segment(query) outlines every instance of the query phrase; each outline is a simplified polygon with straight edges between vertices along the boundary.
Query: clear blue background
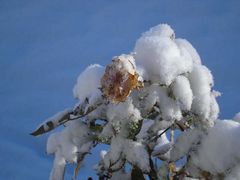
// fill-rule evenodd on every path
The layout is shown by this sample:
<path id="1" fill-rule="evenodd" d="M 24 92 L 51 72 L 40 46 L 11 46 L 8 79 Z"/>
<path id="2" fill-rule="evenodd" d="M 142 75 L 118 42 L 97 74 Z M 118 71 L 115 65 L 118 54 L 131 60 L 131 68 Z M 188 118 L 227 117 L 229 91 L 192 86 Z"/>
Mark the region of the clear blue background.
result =
<path id="1" fill-rule="evenodd" d="M 118 0 L 4 0 L 0 0 L 0 129 L 0 179 L 21 179 L 25 180 L 32 179 L 39 180 L 48 179 L 53 159 L 44 153 L 47 135 L 35 138 L 28 135 L 39 123 L 60 110 L 73 106 L 76 102 L 72 96 L 72 88 L 79 73 L 90 64 L 97 63 L 105 65 L 111 61 L 112 56 L 131 52 L 134 46 L 136 39 L 140 37 L 141 33 L 160 23 L 168 23 L 175 31 L 177 37 L 185 38 L 190 41 L 200 54 L 203 62 L 213 73 L 215 80 L 215 89 L 222 92 L 222 97 L 218 98 L 221 110 L 220 119 L 231 118 L 240 110 L 240 86 L 239 82 L 240 76 L 240 61 L 238 53 L 240 52 L 240 0 L 234 0 Z M 79 180 L 95 175 L 91 168 L 98 156 L 98 151 L 93 151 L 92 157 L 87 160 L 80 172 Z M 70 179 L 72 168 L 68 168 L 66 179 Z"/>

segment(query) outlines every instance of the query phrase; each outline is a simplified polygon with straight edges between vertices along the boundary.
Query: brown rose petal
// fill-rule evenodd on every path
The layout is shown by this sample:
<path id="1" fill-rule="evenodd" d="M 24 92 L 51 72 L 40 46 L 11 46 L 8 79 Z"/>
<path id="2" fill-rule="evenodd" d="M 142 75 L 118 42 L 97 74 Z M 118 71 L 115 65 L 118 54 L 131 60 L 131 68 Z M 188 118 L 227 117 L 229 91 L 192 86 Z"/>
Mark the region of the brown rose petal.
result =
<path id="1" fill-rule="evenodd" d="M 123 102 L 129 95 L 132 90 L 136 88 L 140 87 L 138 80 L 138 75 L 137 73 L 133 74 L 129 73 L 126 69 L 118 68 L 117 63 L 123 63 L 118 59 L 114 60 L 112 64 L 108 65 L 103 76 L 101 80 L 101 82 L 103 93 L 108 99 L 115 103 L 119 102 Z"/>

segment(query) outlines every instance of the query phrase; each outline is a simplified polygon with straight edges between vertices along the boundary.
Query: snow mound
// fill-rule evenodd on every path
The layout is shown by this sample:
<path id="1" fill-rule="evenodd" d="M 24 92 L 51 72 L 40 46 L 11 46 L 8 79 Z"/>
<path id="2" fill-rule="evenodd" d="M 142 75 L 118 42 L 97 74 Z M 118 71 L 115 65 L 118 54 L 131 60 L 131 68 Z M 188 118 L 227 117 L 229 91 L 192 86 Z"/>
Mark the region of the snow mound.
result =
<path id="1" fill-rule="evenodd" d="M 146 70 L 146 74 L 144 78 L 145 80 L 149 80 L 159 82 L 163 84 L 169 85 L 178 75 L 183 74 L 192 70 L 192 64 L 193 64 L 191 55 L 188 52 L 185 47 L 183 48 L 176 43 L 174 38 L 175 38 L 174 32 L 169 25 L 164 24 L 153 27 L 142 35 L 137 41 L 134 49 L 135 53 L 136 64 L 142 67 Z"/>
<path id="2" fill-rule="evenodd" d="M 196 155 L 192 156 L 192 160 L 195 165 L 203 170 L 208 171 L 214 174 L 221 173 L 225 172 L 239 164 L 240 155 L 239 151 L 240 147 L 239 136 L 240 138 L 240 124 L 231 120 L 220 120 L 216 122 L 214 127 L 210 128 L 206 137 L 202 140 L 199 148 Z"/>
<path id="3" fill-rule="evenodd" d="M 96 64 L 94 64 L 89 66 L 78 76 L 77 81 L 77 82 L 74 87 L 73 90 L 74 97 L 79 99 L 80 101 L 84 101 L 86 97 L 87 98 L 92 98 L 98 94 L 100 94 L 100 90 L 99 89 L 97 89 L 101 87 L 100 82 L 100 80 L 104 72 L 104 67 L 100 65 Z"/>

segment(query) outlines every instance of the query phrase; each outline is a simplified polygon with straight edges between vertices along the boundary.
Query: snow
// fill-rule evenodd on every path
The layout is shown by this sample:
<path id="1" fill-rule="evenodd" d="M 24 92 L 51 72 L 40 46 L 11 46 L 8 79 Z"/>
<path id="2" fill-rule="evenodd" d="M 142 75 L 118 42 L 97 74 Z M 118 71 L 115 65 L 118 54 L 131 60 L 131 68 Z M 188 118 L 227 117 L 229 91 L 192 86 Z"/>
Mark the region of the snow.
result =
<path id="1" fill-rule="evenodd" d="M 211 94 L 211 99 L 210 108 L 210 112 L 209 119 L 217 119 L 219 115 L 220 110 L 219 107 L 218 102 L 217 104 L 216 97 L 217 97 L 221 95 L 222 94 L 218 92 L 213 90 Z"/>
<path id="2" fill-rule="evenodd" d="M 211 95 L 211 88 L 213 85 L 213 79 L 211 73 L 208 69 L 208 68 L 202 65 L 196 65 L 193 67 L 193 71 L 189 74 L 189 78 L 194 98 L 193 100 L 192 107 L 192 111 L 200 116 L 203 121 L 205 121 L 207 127 L 208 126 L 213 126 L 214 122 L 215 119 L 210 120 L 211 108 L 211 104 L 213 103 L 214 99 Z M 216 115 L 216 117 L 218 113 L 216 110 Z M 205 120 L 209 120 L 208 122 Z"/>
<path id="3" fill-rule="evenodd" d="M 135 165 L 140 168 L 143 172 L 148 172 L 150 171 L 149 166 L 149 156 L 145 146 L 141 143 L 139 142 L 135 142 L 131 140 L 126 140 L 125 144 L 124 145 L 124 153 L 126 156 L 127 161 L 134 165 Z M 140 157 L 142 158 L 139 158 Z"/>
<path id="4" fill-rule="evenodd" d="M 159 82 L 162 84 L 170 85 L 171 83 L 178 75 L 191 71 L 192 67 L 192 61 L 190 55 L 184 51 L 180 49 L 174 41 L 174 33 L 170 26 L 163 24 L 164 25 L 159 25 L 152 28 L 148 32 L 143 33 L 142 37 L 137 40 L 134 51 L 137 54 L 134 56 L 136 60 L 136 64 L 142 67 L 144 67 L 147 73 L 147 77 L 144 77 L 144 79 L 153 81 L 154 82 Z M 145 79 L 148 77 L 150 79 Z"/>
<path id="5" fill-rule="evenodd" d="M 109 168 L 110 166 L 115 164 L 119 161 L 120 161 L 122 157 L 120 157 L 124 154 L 122 154 L 123 150 L 124 139 L 119 136 L 115 137 L 113 137 L 111 141 L 111 144 L 110 149 L 106 155 L 104 155 L 103 162 L 104 162 L 104 166 L 105 168 Z"/>
<path id="6" fill-rule="evenodd" d="M 42 123 L 36 128 L 38 130 L 42 128 L 44 129 L 42 130 L 47 132 L 56 127 L 60 125 L 61 125 L 61 123 L 68 119 L 70 115 L 68 114 L 72 112 L 73 111 L 70 108 L 66 109 L 57 113 L 51 117 L 46 120 Z"/>
<path id="7" fill-rule="evenodd" d="M 153 27 L 149 29 L 149 31 L 143 33 L 142 36 L 143 37 L 153 37 L 151 36 L 155 37 L 154 36 L 157 38 L 160 37 L 168 37 L 172 39 L 176 38 L 175 37 L 175 34 L 173 29 L 167 24 L 160 24 L 162 25 L 158 25 Z"/>
<path id="8" fill-rule="evenodd" d="M 80 101 L 84 101 L 86 97 L 90 99 L 100 95 L 100 91 L 99 88 L 101 87 L 100 82 L 100 80 L 104 72 L 104 67 L 98 64 L 94 64 L 89 66 L 78 76 L 76 85 L 74 86 L 73 91 L 74 97 L 79 99 Z"/>
<path id="9" fill-rule="evenodd" d="M 125 52 L 129 52 L 134 45 L 135 40 L 139 37 L 140 33 L 153 26 L 162 22 L 168 22 L 176 32 L 176 36 L 187 38 L 197 49 L 204 63 L 213 72 L 217 88 L 224 94 L 219 100 L 221 108 L 221 119 L 231 117 L 239 110 L 239 85 L 238 81 L 239 73 L 239 63 L 236 59 L 236 54 L 239 50 L 239 25 L 238 21 L 239 1 L 234 0 L 224 1 L 199 1 L 173 2 L 167 1 L 157 2 L 137 0 L 116 2 L 111 1 L 89 1 L 69 2 L 63 1 L 59 2 L 42 0 L 33 2 L 12 0 L 14 1 L 2 1 L 1 6 L 0 50 L 1 58 L 1 91 L 0 96 L 2 104 L 0 109 L 1 119 L 1 135 L 0 156 L 1 166 L 0 179 L 48 179 L 53 159 L 44 153 L 46 137 L 34 138 L 28 135 L 43 120 L 62 109 L 76 103 L 72 98 L 71 90 L 77 76 L 87 65 L 97 63 L 108 64 L 112 56 Z M 93 155 L 88 157 L 85 164 L 80 171 L 81 177 L 78 179 L 86 179 L 90 176 L 96 177 L 91 169 L 92 163 L 97 161 L 97 152 L 93 150 Z M 73 169 L 66 169 L 66 179 L 70 179 Z"/>
<path id="10" fill-rule="evenodd" d="M 57 132 L 50 135 L 48 139 L 47 146 L 47 153 L 50 154 L 54 154 L 55 158 L 53 168 L 50 177 L 51 180 L 60 179 L 62 178 L 64 173 L 65 169 L 66 162 L 73 163 L 73 162 L 77 163 L 77 162 L 79 155 L 83 155 L 85 153 L 89 153 L 90 149 L 92 145 L 91 134 L 87 126 L 81 122 L 79 121 L 71 121 L 73 122 L 69 122 L 65 129 L 61 132 Z"/>
<path id="11" fill-rule="evenodd" d="M 106 150 L 102 150 L 100 153 L 100 154 L 101 159 L 105 158 L 104 157 L 107 153 L 107 151 Z"/>
<path id="12" fill-rule="evenodd" d="M 192 103 L 193 99 L 193 94 L 190 85 L 189 80 L 184 76 L 178 76 L 175 80 L 172 86 L 173 94 L 176 99 L 179 103 L 182 110 L 190 110 L 191 108 Z"/>
<path id="13" fill-rule="evenodd" d="M 140 120 L 142 119 L 140 111 L 136 108 L 134 106 L 132 103 L 132 101 L 130 98 L 123 102 L 116 104 L 112 104 L 111 102 L 108 106 L 107 113 L 107 117 L 109 121 L 115 132 L 115 133 L 119 134 L 124 137 L 126 137 L 129 135 L 128 128 L 130 123 L 136 123 Z"/>
<path id="14" fill-rule="evenodd" d="M 123 54 L 119 56 L 115 56 L 113 57 L 113 61 L 116 60 L 120 60 L 120 64 L 119 62 L 117 69 L 124 70 L 125 70 L 131 74 L 134 75 L 136 71 L 135 58 L 134 60 L 133 56 L 125 54 Z"/>
<path id="15" fill-rule="evenodd" d="M 180 120 L 182 116 L 181 110 L 179 105 L 177 104 L 175 100 L 169 97 L 168 89 L 166 87 L 162 87 L 158 85 L 160 84 L 153 84 L 148 87 L 146 87 L 141 93 L 140 91 L 140 96 L 145 97 L 146 100 L 145 100 L 143 104 L 140 105 L 143 110 L 143 115 L 147 114 L 147 112 L 149 112 L 155 104 L 158 104 L 161 110 L 161 118 L 164 120 L 169 121 Z"/>
<path id="16" fill-rule="evenodd" d="M 162 155 L 166 153 L 171 149 L 172 145 L 172 144 L 168 139 L 166 135 L 166 133 L 163 133 L 159 139 L 158 137 L 157 143 L 153 150 L 152 155 L 155 156 Z"/>
<path id="17" fill-rule="evenodd" d="M 186 111 L 191 110 L 196 114 L 200 116 L 202 126 L 206 127 L 210 127 L 214 125 L 214 121 L 218 118 L 219 109 L 215 98 L 218 96 L 213 92 L 212 88 L 214 84 L 212 75 L 209 69 L 205 66 L 201 64 L 201 60 L 197 52 L 189 42 L 183 39 L 176 39 L 174 32 L 170 26 L 165 24 L 161 24 L 151 28 L 146 32 L 137 40 L 134 51 L 135 51 L 134 57 L 137 65 L 141 74 L 145 80 L 149 80 L 153 83 L 144 93 L 148 96 L 145 107 L 146 109 L 150 109 L 155 102 L 159 103 L 161 111 L 161 119 L 170 121 L 179 120 L 182 118 L 181 110 Z M 171 87 L 170 97 L 168 87 Z"/>
<path id="18" fill-rule="evenodd" d="M 121 163 L 119 164 L 124 158 L 130 163 L 134 165 L 136 165 L 140 168 L 145 172 L 149 172 L 149 156 L 147 152 L 146 148 L 142 143 L 133 141 L 128 139 L 125 139 L 119 136 L 117 136 L 112 138 L 111 143 L 110 150 L 103 157 L 104 167 L 107 168 L 111 167 L 112 169 L 116 168 L 120 168 L 117 166 L 120 165 L 121 167 Z M 142 158 L 137 158 L 140 157 Z"/>
<path id="19" fill-rule="evenodd" d="M 186 167 L 188 172 L 189 172 L 194 176 L 199 176 L 199 169 L 209 172 L 217 177 L 217 175 L 221 174 L 225 174 L 227 179 L 237 179 L 240 177 L 238 172 L 239 168 L 239 159 L 240 157 L 239 152 L 240 144 L 238 140 L 240 133 L 240 124 L 232 120 L 217 120 L 214 127 L 209 128 L 207 131 L 203 131 L 197 128 L 185 132 L 179 136 L 170 153 L 170 160 L 174 161 L 178 160 L 188 154 L 190 158 Z"/>
<path id="20" fill-rule="evenodd" d="M 180 120 L 182 116 L 180 108 L 174 100 L 168 96 L 168 94 L 167 89 L 161 87 L 160 86 L 158 90 L 159 92 L 159 99 L 160 107 L 162 112 L 162 116 L 164 120 L 172 120 L 170 121 L 176 120 Z"/>
<path id="21" fill-rule="evenodd" d="M 221 121 L 217 121 L 215 126 L 209 129 L 207 136 L 202 140 L 200 146 L 197 151 L 196 155 L 192 156 L 192 160 L 194 164 L 198 167 L 202 169 L 210 172 L 214 174 L 226 172 L 227 170 L 231 169 L 240 163 L 238 162 L 240 157 L 239 151 L 240 145 L 239 141 L 240 131 L 240 124 L 231 120 L 223 120 Z"/>
<path id="22" fill-rule="evenodd" d="M 170 143 L 165 133 L 163 133 L 157 140 L 156 144 L 153 148 L 153 150 L 152 155 L 155 156 L 162 155 L 168 152 L 172 146 L 172 143 Z M 136 137 L 139 142 L 143 142 L 148 138 L 151 133 L 149 135 L 149 132 L 151 132 L 151 127 L 155 127 L 154 121 L 149 119 L 145 119 L 143 122 L 142 127 L 140 131 Z M 162 133 L 162 131 L 158 129 L 157 135 L 158 134 Z"/>
<path id="23" fill-rule="evenodd" d="M 61 152 L 57 152 L 55 155 L 54 163 L 53 168 L 50 175 L 49 179 L 52 180 L 63 180 L 64 178 L 64 174 L 66 163 L 65 159 L 64 158 L 60 153 Z"/>
<path id="24" fill-rule="evenodd" d="M 179 46 L 177 47 L 181 47 L 181 48 L 186 50 L 187 52 L 188 53 L 189 53 L 192 59 L 193 63 L 197 64 L 201 64 L 201 59 L 195 48 L 192 46 L 190 42 L 189 42 L 185 39 L 184 39 L 179 38 L 175 40 L 175 43 Z"/>
<path id="25" fill-rule="evenodd" d="M 199 141 L 202 135 L 202 132 L 200 130 L 196 129 L 192 130 L 188 130 L 184 132 L 177 138 L 176 142 L 173 147 L 170 153 L 171 161 L 176 161 L 183 157 L 189 152 L 190 152 L 191 148 L 195 146 Z"/>
<path id="26" fill-rule="evenodd" d="M 136 138 L 137 136 L 138 140 L 145 139 L 148 137 L 148 132 L 147 132 L 149 129 L 154 123 L 154 121 L 149 119 L 144 119 L 142 123 L 142 126 L 140 131 L 137 135 Z"/>
<path id="27" fill-rule="evenodd" d="M 172 125 L 173 122 L 171 121 L 160 120 L 156 120 L 152 126 L 150 128 L 150 132 L 155 133 L 159 133 L 160 130 L 164 130 L 168 128 Z"/>

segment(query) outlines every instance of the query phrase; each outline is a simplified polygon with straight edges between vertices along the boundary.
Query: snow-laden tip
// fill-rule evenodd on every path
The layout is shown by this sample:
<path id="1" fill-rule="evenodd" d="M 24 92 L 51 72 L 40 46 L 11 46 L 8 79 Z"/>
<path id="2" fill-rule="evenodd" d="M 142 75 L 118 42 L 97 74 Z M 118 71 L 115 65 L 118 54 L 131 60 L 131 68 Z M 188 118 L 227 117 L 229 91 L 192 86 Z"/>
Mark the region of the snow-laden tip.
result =
<path id="1" fill-rule="evenodd" d="M 94 64 L 89 66 L 78 76 L 77 81 L 73 89 L 73 93 L 74 97 L 79 99 L 80 101 L 84 101 L 86 97 L 87 98 L 91 98 L 97 94 L 100 94 L 100 92 L 99 88 L 101 87 L 100 82 L 102 76 L 104 72 L 104 67 L 98 64 Z"/>

